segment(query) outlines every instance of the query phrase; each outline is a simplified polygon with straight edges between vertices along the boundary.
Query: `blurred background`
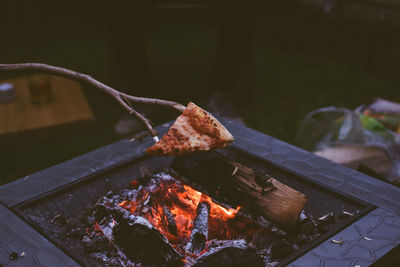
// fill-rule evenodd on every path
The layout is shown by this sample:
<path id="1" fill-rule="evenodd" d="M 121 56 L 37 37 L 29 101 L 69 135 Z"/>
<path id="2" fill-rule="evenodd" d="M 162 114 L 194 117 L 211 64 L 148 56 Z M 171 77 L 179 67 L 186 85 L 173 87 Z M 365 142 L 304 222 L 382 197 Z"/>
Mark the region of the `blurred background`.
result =
<path id="1" fill-rule="evenodd" d="M 186 103 L 192 100 L 207 109 L 212 101 L 228 103 L 230 115 L 241 119 L 247 126 L 293 144 L 298 130 L 304 117 L 313 110 L 328 106 L 343 107 L 353 109 L 378 97 L 400 103 L 400 2 L 395 0 L 378 0 L 228 1 L 174 0 L 140 1 L 49 1 L 7 0 L 0 3 L 0 63 L 39 62 L 65 67 L 88 74 L 102 82 L 133 95 L 162 98 Z M 123 115 L 122 108 L 110 97 L 94 88 L 82 86 L 83 94 L 93 114 L 93 119 L 24 131 L 0 134 L 0 184 L 22 177 L 124 138 L 114 129 Z M 157 124 L 174 119 L 179 115 L 174 111 L 154 107 L 142 110 Z M 0 73 L 0 82 L 21 78 Z"/>

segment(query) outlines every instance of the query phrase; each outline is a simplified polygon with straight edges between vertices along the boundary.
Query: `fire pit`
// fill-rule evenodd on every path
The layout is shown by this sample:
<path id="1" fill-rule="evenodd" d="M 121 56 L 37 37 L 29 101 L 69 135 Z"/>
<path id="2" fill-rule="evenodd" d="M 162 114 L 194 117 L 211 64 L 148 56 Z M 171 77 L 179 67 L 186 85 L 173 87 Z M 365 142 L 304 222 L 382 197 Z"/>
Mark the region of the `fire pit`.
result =
<path id="1" fill-rule="evenodd" d="M 136 264 L 157 266 L 172 265 L 216 266 L 248 264 L 252 266 L 300 265 L 313 266 L 323 263 L 369 264 L 395 258 L 389 252 L 400 243 L 400 190 L 395 187 L 328 161 L 267 136 L 231 122 L 224 121 L 228 128 L 236 136 L 236 141 L 230 148 L 194 156 L 174 157 L 145 157 L 143 151 L 152 141 L 147 139 L 130 142 L 125 140 L 14 182 L 0 188 L 0 200 L 26 221 L 20 221 L 22 228 L 30 229 L 32 238 L 40 233 L 44 236 L 43 245 L 65 253 L 58 253 L 49 266 L 67 261 L 71 265 L 99 266 L 127 266 Z M 272 177 L 307 196 L 308 201 L 301 215 L 293 226 L 287 227 L 260 214 L 246 198 L 233 191 L 224 168 L 217 162 L 216 157 L 238 162 L 265 176 Z M 7 262 L 22 264 L 31 259 L 38 259 L 38 250 L 31 251 L 23 243 L 13 246 L 6 242 L 1 243 L 8 246 L 6 259 L 0 258 L 0 263 L 6 266 Z M 22 237 L 27 230 L 15 231 L 14 235 Z M 1 226 L 8 230 L 7 220 L 1 220 Z M 163 125 L 158 129 L 164 133 L 169 125 Z M 2 241 L 4 236 L 11 231 L 1 231 Z M 8 211 L 9 216 L 16 216 Z"/>

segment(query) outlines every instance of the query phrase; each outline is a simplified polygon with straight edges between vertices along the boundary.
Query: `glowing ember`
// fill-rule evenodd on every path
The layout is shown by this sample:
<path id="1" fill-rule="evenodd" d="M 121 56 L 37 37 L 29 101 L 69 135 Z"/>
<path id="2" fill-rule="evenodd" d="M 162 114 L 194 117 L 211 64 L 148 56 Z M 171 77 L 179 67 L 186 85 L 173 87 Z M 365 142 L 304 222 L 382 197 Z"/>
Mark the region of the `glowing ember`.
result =
<path id="1" fill-rule="evenodd" d="M 254 217 L 242 210 L 239 214 L 240 206 L 235 209 L 225 207 L 213 201 L 211 197 L 186 185 L 166 174 L 161 173 L 154 175 L 144 183 L 137 180 L 130 182 L 130 189 L 122 189 L 118 194 L 111 191 L 99 199 L 88 217 L 90 226 L 86 228 L 86 234 L 82 240 L 82 244 L 85 250 L 103 262 L 110 262 L 114 266 L 148 266 L 163 266 L 167 263 L 178 264 L 189 266 L 214 257 L 237 256 L 236 252 L 244 253 L 242 258 L 246 259 L 256 250 L 256 256 L 262 258 L 266 266 L 275 266 L 282 257 L 282 249 L 291 253 L 300 246 L 320 237 L 319 226 L 314 219 L 302 220 L 298 233 L 291 235 L 275 226 L 262 217 Z M 91 253 L 96 250 L 100 253 Z"/>
<path id="2" fill-rule="evenodd" d="M 118 205 L 128 210 L 133 214 L 144 217 L 168 239 L 173 245 L 177 246 L 187 242 L 193 227 L 192 223 L 196 216 L 196 210 L 200 202 L 207 202 L 210 206 L 208 239 L 229 239 L 234 238 L 232 231 L 230 231 L 230 225 L 240 208 L 233 209 L 224 207 L 216 203 L 208 196 L 186 185 L 183 185 L 178 181 L 170 177 L 169 179 L 156 179 L 159 181 L 152 181 L 144 187 L 138 187 L 138 193 L 135 198 L 122 202 Z M 176 233 L 171 231 L 170 222 L 167 217 L 168 210 L 173 215 L 172 219 L 176 225 Z M 151 201 L 151 208 L 147 207 Z"/>
<path id="3" fill-rule="evenodd" d="M 135 251 L 140 248 L 132 248 L 129 240 L 134 240 L 143 234 L 150 235 L 140 241 L 152 248 L 146 240 L 156 243 L 156 247 L 169 249 L 156 251 L 166 253 L 168 259 L 177 255 L 183 259 L 185 266 L 192 266 L 197 258 L 208 252 L 212 248 L 216 240 L 225 241 L 245 240 L 245 242 L 252 242 L 254 234 L 265 228 L 248 218 L 238 214 L 240 207 L 236 209 L 225 207 L 217 203 L 209 196 L 186 185 L 166 174 L 161 173 L 155 175 L 145 183 L 131 182 L 131 188 L 122 190 L 120 194 L 113 195 L 111 192 L 98 201 L 93 214 L 97 221 L 88 229 L 85 241 L 86 246 L 90 246 L 93 238 L 100 238 L 105 236 L 109 241 L 109 245 L 115 248 L 121 247 L 125 254 L 134 259 L 149 260 L 143 255 L 152 255 L 153 251 L 149 254 L 146 249 L 135 255 Z M 141 224 L 146 225 L 146 230 L 141 229 Z"/>

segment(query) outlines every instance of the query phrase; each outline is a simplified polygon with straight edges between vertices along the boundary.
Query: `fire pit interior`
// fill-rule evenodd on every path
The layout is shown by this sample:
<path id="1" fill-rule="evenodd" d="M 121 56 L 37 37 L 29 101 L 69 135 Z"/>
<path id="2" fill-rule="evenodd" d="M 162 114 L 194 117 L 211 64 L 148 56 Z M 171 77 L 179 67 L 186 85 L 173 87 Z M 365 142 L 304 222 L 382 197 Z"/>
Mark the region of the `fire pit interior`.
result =
<path id="1" fill-rule="evenodd" d="M 246 153 L 231 148 L 192 156 L 170 157 L 146 157 L 87 179 L 79 183 L 20 206 L 17 210 L 43 234 L 76 260 L 86 266 L 227 266 L 231 265 L 268 266 L 284 265 L 296 257 L 354 221 L 371 209 L 370 205 L 355 200 L 348 196 L 339 195 L 310 182 L 281 168 L 250 156 Z M 265 215 L 257 206 L 232 180 L 232 176 L 238 169 L 233 166 L 227 166 L 226 162 L 234 162 L 250 168 L 259 177 L 271 177 L 307 196 L 307 202 L 294 224 L 289 225 Z M 275 188 L 266 186 L 265 195 Z M 262 184 L 266 181 L 261 179 L 258 183 Z M 332 241 L 340 243 L 340 239 Z"/>

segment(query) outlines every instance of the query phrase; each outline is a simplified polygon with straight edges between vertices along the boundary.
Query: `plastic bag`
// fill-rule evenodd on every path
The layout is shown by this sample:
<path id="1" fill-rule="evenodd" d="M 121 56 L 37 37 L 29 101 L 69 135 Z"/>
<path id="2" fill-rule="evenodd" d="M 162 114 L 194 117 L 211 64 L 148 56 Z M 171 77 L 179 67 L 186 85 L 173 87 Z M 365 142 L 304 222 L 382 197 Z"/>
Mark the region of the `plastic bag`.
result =
<path id="1" fill-rule="evenodd" d="M 370 175 L 378 177 L 392 183 L 400 184 L 400 104 L 395 103 L 380 99 L 376 99 L 370 106 L 362 106 L 353 111 L 344 108 L 328 107 L 316 110 L 308 114 L 304 120 L 296 136 L 296 144 L 301 147 L 314 152 L 319 155 L 334 161 L 365 172 Z"/>

